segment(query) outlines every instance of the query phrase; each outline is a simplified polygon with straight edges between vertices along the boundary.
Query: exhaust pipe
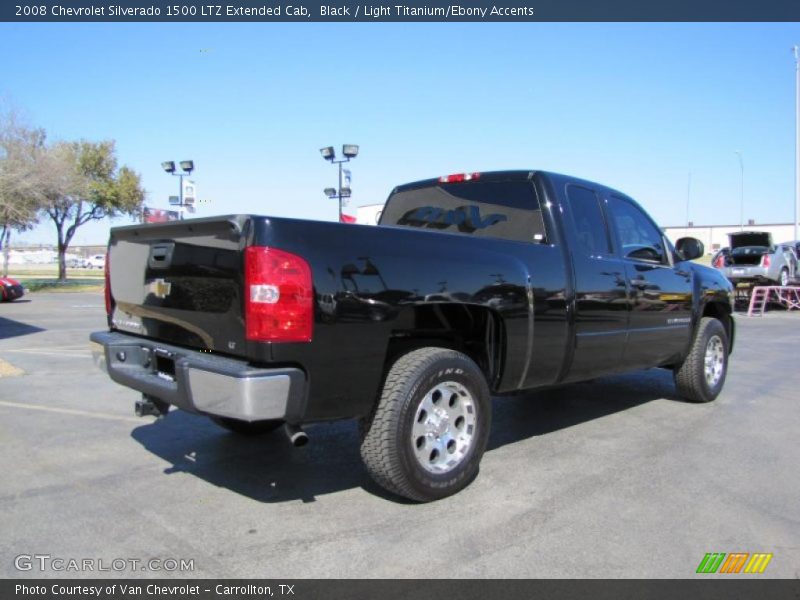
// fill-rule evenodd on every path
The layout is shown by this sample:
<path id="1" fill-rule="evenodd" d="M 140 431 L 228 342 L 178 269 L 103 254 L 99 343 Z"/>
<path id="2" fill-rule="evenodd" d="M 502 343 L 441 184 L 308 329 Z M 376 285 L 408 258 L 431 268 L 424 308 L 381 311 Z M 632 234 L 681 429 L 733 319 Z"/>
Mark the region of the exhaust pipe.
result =
<path id="1" fill-rule="evenodd" d="M 308 435 L 299 426 L 287 423 L 284 425 L 284 430 L 291 444 L 296 447 L 301 447 L 307 444 L 309 440 Z"/>
<path id="2" fill-rule="evenodd" d="M 160 419 L 166 416 L 169 410 L 169 404 L 158 399 L 143 394 L 141 399 L 135 402 L 135 413 L 137 417 L 154 416 Z"/>

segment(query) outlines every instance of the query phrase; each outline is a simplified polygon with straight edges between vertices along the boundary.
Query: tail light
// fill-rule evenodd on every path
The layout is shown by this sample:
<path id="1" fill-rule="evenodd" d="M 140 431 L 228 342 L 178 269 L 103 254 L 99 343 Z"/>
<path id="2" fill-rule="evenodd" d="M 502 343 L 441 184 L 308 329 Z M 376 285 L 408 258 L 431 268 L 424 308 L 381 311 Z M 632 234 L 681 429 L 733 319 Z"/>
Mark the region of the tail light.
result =
<path id="1" fill-rule="evenodd" d="M 770 266 L 771 262 L 770 256 L 768 254 L 764 254 L 762 257 L 761 262 L 761 266 L 767 268 Z"/>
<path id="2" fill-rule="evenodd" d="M 245 314 L 246 338 L 253 341 L 276 342 L 307 342 L 312 340 L 314 314 L 313 307 L 313 286 L 310 265 L 301 257 L 274 248 L 254 246 L 245 249 Z"/>
<path id="3" fill-rule="evenodd" d="M 113 309 L 113 297 L 111 293 L 110 280 L 110 253 L 106 253 L 104 271 L 105 286 L 104 287 L 105 305 L 106 315 L 111 316 Z"/>
<path id="4" fill-rule="evenodd" d="M 719 268 L 723 268 L 725 265 L 725 258 L 724 254 L 720 253 L 714 262 L 714 267 Z"/>

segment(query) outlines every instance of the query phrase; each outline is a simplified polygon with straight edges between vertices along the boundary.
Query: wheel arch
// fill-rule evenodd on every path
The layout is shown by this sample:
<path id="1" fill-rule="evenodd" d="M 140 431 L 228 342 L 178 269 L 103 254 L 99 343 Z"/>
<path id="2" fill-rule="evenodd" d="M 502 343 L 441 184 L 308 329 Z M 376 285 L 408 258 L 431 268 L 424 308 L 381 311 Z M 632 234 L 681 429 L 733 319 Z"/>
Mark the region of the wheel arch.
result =
<path id="1" fill-rule="evenodd" d="M 735 325 L 730 304 L 726 302 L 718 301 L 709 301 L 704 306 L 700 318 L 705 317 L 710 317 L 719 320 L 724 326 L 728 340 L 728 354 L 732 353 L 734 345 L 735 331 Z"/>
<path id="2" fill-rule="evenodd" d="M 461 303 L 431 303 L 408 308 L 398 321 L 403 325 L 391 331 L 385 358 L 384 373 L 388 372 L 394 362 L 402 356 L 419 348 L 435 346 L 456 350 L 466 355 L 476 363 L 484 375 L 490 390 L 495 390 L 502 374 L 505 356 L 505 333 L 501 316 L 493 310 L 484 306 Z"/>

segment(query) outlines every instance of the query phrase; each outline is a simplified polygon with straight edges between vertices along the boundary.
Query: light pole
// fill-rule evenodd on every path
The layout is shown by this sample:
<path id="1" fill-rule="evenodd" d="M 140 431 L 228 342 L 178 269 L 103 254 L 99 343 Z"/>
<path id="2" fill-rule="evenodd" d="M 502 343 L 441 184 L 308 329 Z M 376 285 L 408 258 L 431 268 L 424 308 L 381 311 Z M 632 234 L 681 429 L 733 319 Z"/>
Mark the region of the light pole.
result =
<path id="1" fill-rule="evenodd" d="M 798 241 L 798 212 L 800 212 L 800 48 L 796 44 L 793 48 L 796 70 L 796 95 L 795 118 L 796 124 L 795 155 L 795 196 L 793 225 L 794 235 L 793 239 Z"/>
<path id="2" fill-rule="evenodd" d="M 177 173 L 175 163 L 174 161 L 166 161 L 161 163 L 162 168 L 169 174 L 179 177 L 179 195 L 180 219 L 183 220 L 184 206 L 184 194 L 183 177 L 191 174 L 195 167 L 192 160 L 184 160 L 179 163 L 183 173 Z"/>
<path id="3" fill-rule="evenodd" d="M 740 180 L 740 230 L 743 230 L 744 218 L 744 171 L 742 155 L 741 151 L 738 150 L 734 152 L 738 156 L 740 167 L 740 171 L 741 175 Z"/>
<path id="4" fill-rule="evenodd" d="M 335 149 L 331 146 L 320 149 L 320 153 L 324 159 L 338 165 L 338 189 L 326 188 L 323 192 L 330 198 L 338 197 L 338 209 L 339 221 L 342 222 L 342 198 L 351 196 L 349 188 L 343 191 L 343 175 L 342 164 L 349 161 L 357 156 L 359 151 L 359 146 L 352 144 L 343 144 L 342 149 L 342 153 L 345 158 L 336 160 Z"/>
<path id="5" fill-rule="evenodd" d="M 690 224 L 690 200 L 691 184 L 692 174 L 690 171 L 688 174 L 687 192 L 686 211 L 686 218 L 687 228 Z"/>

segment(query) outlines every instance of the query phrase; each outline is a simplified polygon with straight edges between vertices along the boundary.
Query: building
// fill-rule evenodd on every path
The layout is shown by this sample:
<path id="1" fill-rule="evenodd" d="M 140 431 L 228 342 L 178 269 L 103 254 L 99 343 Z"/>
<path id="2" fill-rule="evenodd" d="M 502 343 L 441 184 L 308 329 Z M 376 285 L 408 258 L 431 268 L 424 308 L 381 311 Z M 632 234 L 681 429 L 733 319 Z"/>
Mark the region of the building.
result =
<path id="1" fill-rule="evenodd" d="M 381 204 L 372 204 L 358 207 L 356 215 L 356 223 L 359 224 L 375 225 L 377 224 L 384 206 L 382 202 Z"/>
<path id="2" fill-rule="evenodd" d="M 58 254 L 56 246 L 42 244 L 37 246 L 16 246 L 8 248 L 9 264 L 14 265 L 37 264 L 52 264 L 57 262 L 58 258 Z M 75 260 L 101 254 L 105 254 L 108 246 L 104 245 L 78 245 L 70 246 L 65 256 L 66 261 Z"/>

